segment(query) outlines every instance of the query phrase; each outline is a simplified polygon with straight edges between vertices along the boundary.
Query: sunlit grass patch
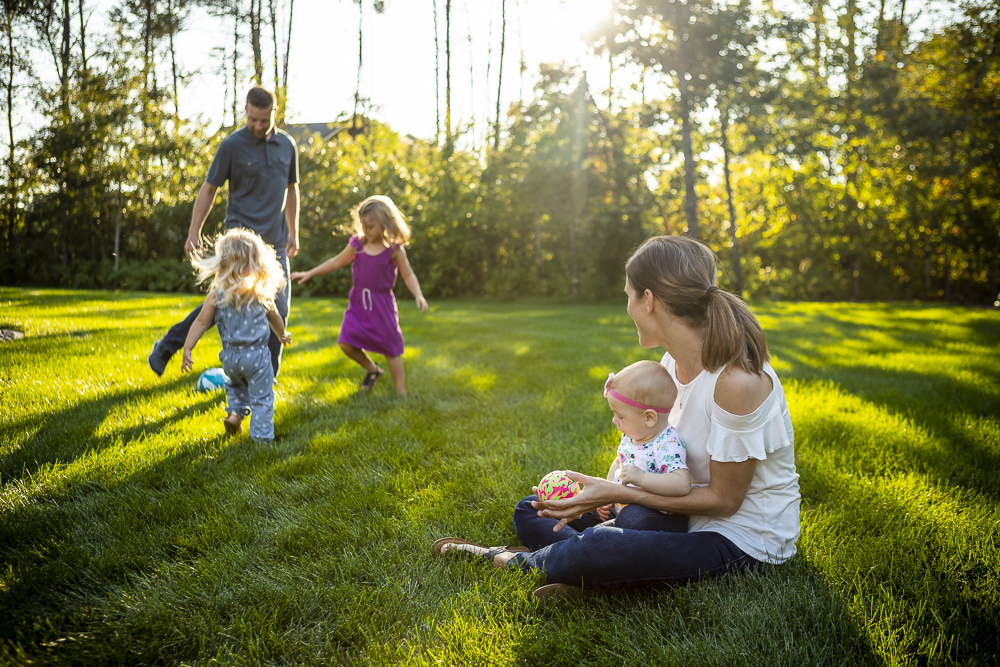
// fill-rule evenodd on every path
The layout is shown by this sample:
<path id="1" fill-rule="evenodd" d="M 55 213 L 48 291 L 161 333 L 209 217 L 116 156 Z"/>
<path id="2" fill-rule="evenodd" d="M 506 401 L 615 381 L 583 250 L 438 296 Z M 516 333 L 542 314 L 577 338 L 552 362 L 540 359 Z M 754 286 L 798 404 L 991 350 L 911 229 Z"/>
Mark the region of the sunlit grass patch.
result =
<path id="1" fill-rule="evenodd" d="M 997 662 L 999 626 L 1000 320 L 996 312 L 910 305 L 770 304 L 758 307 L 792 411 L 803 500 L 801 554 L 785 565 L 753 575 L 573 603 L 537 604 L 530 595 L 543 577 L 496 570 L 482 563 L 434 560 L 428 553 L 432 540 L 448 534 L 498 544 L 516 544 L 509 511 L 547 471 L 568 467 L 603 476 L 619 440 L 601 392 L 607 373 L 660 352 L 641 349 L 621 303 L 570 305 L 463 302 L 435 303 L 426 316 L 400 302 L 409 398 L 398 399 L 387 375 L 369 395 L 357 392 L 363 373 L 336 345 L 345 299 L 293 299 L 292 334 L 276 392 L 276 442 L 268 448 L 222 434 L 224 395 L 195 392 L 197 372 L 218 365 L 218 336 L 208 333 L 197 348 L 195 374 L 181 376 L 177 359 L 156 379 L 144 361 L 152 342 L 200 300 L 194 297 L 0 289 L 0 321 L 24 329 L 26 339 L 0 345 L 0 664 L 120 664 L 528 664 L 976 664 Z"/>

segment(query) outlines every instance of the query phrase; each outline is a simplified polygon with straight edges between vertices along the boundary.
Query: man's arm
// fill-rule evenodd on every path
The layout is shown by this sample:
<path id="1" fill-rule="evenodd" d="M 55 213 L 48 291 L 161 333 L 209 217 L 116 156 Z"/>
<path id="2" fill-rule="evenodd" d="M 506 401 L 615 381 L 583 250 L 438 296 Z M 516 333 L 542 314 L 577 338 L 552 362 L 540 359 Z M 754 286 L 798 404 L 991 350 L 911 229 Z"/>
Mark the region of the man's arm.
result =
<path id="1" fill-rule="evenodd" d="M 202 252 L 201 231 L 205 222 L 214 203 L 217 187 L 206 181 L 199 191 L 194 204 L 188 238 L 184 247 L 186 255 L 190 258 L 200 257 Z"/>
<path id="2" fill-rule="evenodd" d="M 286 256 L 290 258 L 294 257 L 297 253 L 299 246 L 299 188 L 297 183 L 292 183 L 287 186 L 286 205 L 285 212 L 288 230 L 288 240 L 286 248 Z"/>

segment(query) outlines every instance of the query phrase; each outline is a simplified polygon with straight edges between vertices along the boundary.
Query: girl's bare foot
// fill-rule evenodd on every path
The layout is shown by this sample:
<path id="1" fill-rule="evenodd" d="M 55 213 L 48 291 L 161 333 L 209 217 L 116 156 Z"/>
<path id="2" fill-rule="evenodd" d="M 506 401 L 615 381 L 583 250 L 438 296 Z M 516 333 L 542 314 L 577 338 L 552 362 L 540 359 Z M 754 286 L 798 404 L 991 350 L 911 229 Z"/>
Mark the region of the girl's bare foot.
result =
<path id="1" fill-rule="evenodd" d="M 225 429 L 227 433 L 237 435 L 242 432 L 242 427 L 241 425 L 243 417 L 237 413 L 229 413 L 225 419 L 223 420 Z"/>

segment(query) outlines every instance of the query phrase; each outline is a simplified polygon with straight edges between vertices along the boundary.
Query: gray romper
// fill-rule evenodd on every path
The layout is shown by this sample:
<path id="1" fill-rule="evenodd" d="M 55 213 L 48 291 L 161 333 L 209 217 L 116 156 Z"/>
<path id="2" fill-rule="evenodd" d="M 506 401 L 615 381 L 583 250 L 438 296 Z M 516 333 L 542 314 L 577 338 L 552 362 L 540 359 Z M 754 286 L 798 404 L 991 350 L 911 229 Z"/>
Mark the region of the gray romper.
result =
<path id="1" fill-rule="evenodd" d="M 274 439 L 273 410 L 274 396 L 272 387 L 274 376 L 268 344 L 270 332 L 265 307 L 253 298 L 239 310 L 230 305 L 221 305 L 221 294 L 217 293 L 220 304 L 217 308 L 215 320 L 222 343 L 222 350 L 219 358 L 229 379 L 226 384 L 227 394 L 227 411 L 245 416 L 250 413 L 249 435 L 256 441 Z"/>

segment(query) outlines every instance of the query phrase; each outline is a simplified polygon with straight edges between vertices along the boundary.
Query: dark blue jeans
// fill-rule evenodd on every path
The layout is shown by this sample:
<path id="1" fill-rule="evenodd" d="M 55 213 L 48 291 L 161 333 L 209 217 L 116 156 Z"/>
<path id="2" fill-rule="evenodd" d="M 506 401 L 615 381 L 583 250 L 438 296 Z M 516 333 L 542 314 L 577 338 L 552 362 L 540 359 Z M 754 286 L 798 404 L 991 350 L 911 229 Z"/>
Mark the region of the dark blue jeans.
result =
<path id="1" fill-rule="evenodd" d="M 687 533 L 687 516 L 666 514 L 637 505 L 628 505 L 612 520 L 601 523 L 595 511 L 584 515 L 557 532 L 552 531 L 558 520 L 539 517 L 530 503 L 539 499 L 532 494 L 519 502 L 514 511 L 514 524 L 519 540 L 533 552 L 516 554 L 508 563 L 526 570 L 542 570 L 551 583 L 563 583 L 588 588 L 661 585 L 686 582 L 731 571 L 751 571 L 761 563 L 746 554 L 719 533 L 703 532 Z"/>
<path id="2" fill-rule="evenodd" d="M 203 305 L 199 305 L 182 321 L 170 328 L 164 337 L 160 340 L 159 344 L 166 357 L 171 356 L 183 347 L 190 328 L 202 309 Z M 277 251 L 277 257 L 284 271 L 286 282 L 284 289 L 279 291 L 276 296 L 275 307 L 287 326 L 290 308 L 291 288 L 289 277 L 289 263 L 283 248 Z M 270 330 L 268 344 L 274 376 L 278 377 L 283 347 L 279 338 Z"/>

